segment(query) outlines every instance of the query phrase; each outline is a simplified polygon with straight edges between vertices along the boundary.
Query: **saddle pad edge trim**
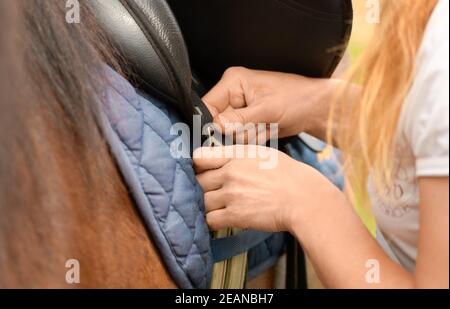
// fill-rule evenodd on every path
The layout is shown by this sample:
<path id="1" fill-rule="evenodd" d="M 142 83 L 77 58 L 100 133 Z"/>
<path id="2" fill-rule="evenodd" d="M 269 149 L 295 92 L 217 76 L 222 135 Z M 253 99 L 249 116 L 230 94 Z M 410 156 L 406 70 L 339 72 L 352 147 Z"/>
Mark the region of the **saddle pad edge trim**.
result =
<path id="1" fill-rule="evenodd" d="M 183 268 L 176 259 L 175 256 L 171 256 L 165 251 L 170 250 L 172 253 L 172 248 L 167 244 L 165 244 L 158 239 L 159 236 L 166 240 L 166 238 L 160 227 L 159 222 L 155 219 L 153 211 L 149 202 L 142 192 L 136 189 L 141 187 L 140 181 L 134 173 L 128 172 L 134 170 L 134 168 L 129 162 L 128 156 L 124 152 L 119 138 L 107 119 L 107 116 L 102 113 L 102 126 L 105 137 L 123 176 L 123 177 L 127 179 L 127 187 L 135 200 L 135 203 L 142 213 L 146 213 L 149 211 L 153 214 L 150 216 L 142 216 L 143 220 L 147 221 L 146 229 L 150 230 L 150 236 L 159 250 L 159 254 L 164 257 L 163 262 L 169 269 L 173 267 L 184 273 L 184 277 L 178 274 L 180 272 L 168 272 L 180 288 L 191 289 L 194 287 L 188 276 Z M 143 209 L 142 205 L 146 205 L 148 209 Z M 158 235 L 158 237 L 153 237 L 152 235 Z M 130 183 L 134 183 L 134 185 L 130 185 Z"/>

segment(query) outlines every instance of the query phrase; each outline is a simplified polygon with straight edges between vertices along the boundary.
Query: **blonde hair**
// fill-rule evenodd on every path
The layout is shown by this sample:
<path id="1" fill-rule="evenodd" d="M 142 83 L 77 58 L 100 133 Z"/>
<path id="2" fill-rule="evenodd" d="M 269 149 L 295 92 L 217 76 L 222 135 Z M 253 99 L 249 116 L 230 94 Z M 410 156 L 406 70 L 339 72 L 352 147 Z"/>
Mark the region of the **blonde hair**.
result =
<path id="1" fill-rule="evenodd" d="M 344 166 L 350 182 L 354 190 L 364 190 L 367 184 L 369 172 L 376 188 L 380 191 L 392 182 L 394 147 L 399 117 L 406 97 L 409 91 L 414 74 L 416 56 L 428 21 L 438 0 L 385 0 L 381 2 L 382 12 L 380 20 L 370 45 L 355 67 L 349 73 L 349 79 L 354 83 L 361 85 L 362 90 L 358 99 L 352 103 L 343 101 L 343 92 L 351 91 L 351 87 L 345 87 L 339 91 L 330 113 L 329 140 L 333 129 L 332 124 L 337 122 L 339 126 L 334 139 L 340 148 L 347 154 Z M 346 104 L 346 108 L 338 107 Z"/>

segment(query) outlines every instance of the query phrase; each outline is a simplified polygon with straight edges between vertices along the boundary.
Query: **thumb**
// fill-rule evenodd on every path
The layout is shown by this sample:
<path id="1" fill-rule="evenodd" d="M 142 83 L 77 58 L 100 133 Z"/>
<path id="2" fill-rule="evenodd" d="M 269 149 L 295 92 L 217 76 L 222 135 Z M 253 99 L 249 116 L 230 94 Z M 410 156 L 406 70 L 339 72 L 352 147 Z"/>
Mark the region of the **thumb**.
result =
<path id="1" fill-rule="evenodd" d="M 221 113 L 215 117 L 214 122 L 220 125 L 223 130 L 227 124 L 230 125 L 242 124 L 243 125 L 252 123 L 256 124 L 261 123 L 268 123 L 271 121 L 270 117 L 270 113 L 267 113 L 267 109 L 261 104 L 257 104 L 246 107 L 237 109 L 230 107 L 225 112 Z"/>
<path id="2" fill-rule="evenodd" d="M 242 81 L 241 77 L 245 74 L 242 72 L 248 72 L 245 70 L 237 68 L 229 68 L 224 74 L 221 79 L 203 98 L 203 100 L 210 110 L 210 111 L 215 118 L 219 113 L 223 113 L 227 108 L 232 107 L 242 107 L 246 105 L 245 99 L 245 95 L 244 90 L 242 86 Z"/>
<path id="3" fill-rule="evenodd" d="M 223 112 L 231 105 L 230 98 L 230 92 L 232 91 L 233 85 L 227 79 L 223 79 L 218 82 L 202 99 L 210 111 L 213 116 L 214 117 Z"/>

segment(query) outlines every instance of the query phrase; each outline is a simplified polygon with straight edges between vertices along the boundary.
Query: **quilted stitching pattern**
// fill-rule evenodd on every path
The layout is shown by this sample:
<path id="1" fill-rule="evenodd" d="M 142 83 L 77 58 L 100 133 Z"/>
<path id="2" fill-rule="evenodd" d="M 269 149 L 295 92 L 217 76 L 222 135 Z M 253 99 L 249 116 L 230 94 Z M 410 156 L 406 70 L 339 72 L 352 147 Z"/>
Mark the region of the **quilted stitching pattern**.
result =
<path id="1" fill-rule="evenodd" d="M 107 89 L 104 110 L 113 129 L 121 141 L 124 148 L 138 178 L 148 202 L 147 209 L 140 209 L 143 216 L 150 215 L 154 216 L 158 224 L 156 228 L 160 230 L 155 241 L 164 259 L 175 259 L 178 268 L 168 267 L 175 281 L 180 275 L 180 271 L 190 284 L 186 284 L 184 280 L 179 280 L 178 285 L 182 288 L 206 288 L 209 284 L 212 266 L 210 238 L 204 215 L 203 194 L 199 185 L 196 181 L 191 159 L 173 159 L 170 153 L 170 143 L 178 137 L 170 135 L 170 127 L 177 119 L 170 114 L 171 118 L 159 107 L 155 100 L 150 101 L 137 94 L 133 87 L 112 71 L 111 87 Z"/>

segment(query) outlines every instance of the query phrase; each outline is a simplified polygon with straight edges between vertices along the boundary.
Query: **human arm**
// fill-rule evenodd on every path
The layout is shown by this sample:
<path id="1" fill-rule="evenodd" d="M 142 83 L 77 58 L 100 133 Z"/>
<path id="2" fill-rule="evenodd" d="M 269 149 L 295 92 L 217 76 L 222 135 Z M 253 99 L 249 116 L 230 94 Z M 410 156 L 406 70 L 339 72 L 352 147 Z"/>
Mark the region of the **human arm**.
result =
<path id="1" fill-rule="evenodd" d="M 260 169 L 259 158 L 246 158 L 236 159 L 217 156 L 205 156 L 201 153 L 220 152 L 221 148 L 211 149 L 205 148 L 197 151 L 194 156 L 199 181 L 205 191 L 205 201 L 208 223 L 214 230 L 230 226 L 268 231 L 289 231 L 297 238 L 308 255 L 325 285 L 332 288 L 387 288 L 448 287 L 448 178 L 420 180 L 421 200 L 421 221 L 420 240 L 416 275 L 409 273 L 399 265 L 390 259 L 364 227 L 347 198 L 316 170 L 272 149 L 258 147 L 262 154 L 260 157 L 268 157 L 267 153 L 278 156 L 278 163 L 275 168 L 268 170 Z M 373 260 L 379 265 L 380 281 L 367 279 Z M 248 153 L 249 146 L 228 146 L 233 148 L 244 147 Z"/>

